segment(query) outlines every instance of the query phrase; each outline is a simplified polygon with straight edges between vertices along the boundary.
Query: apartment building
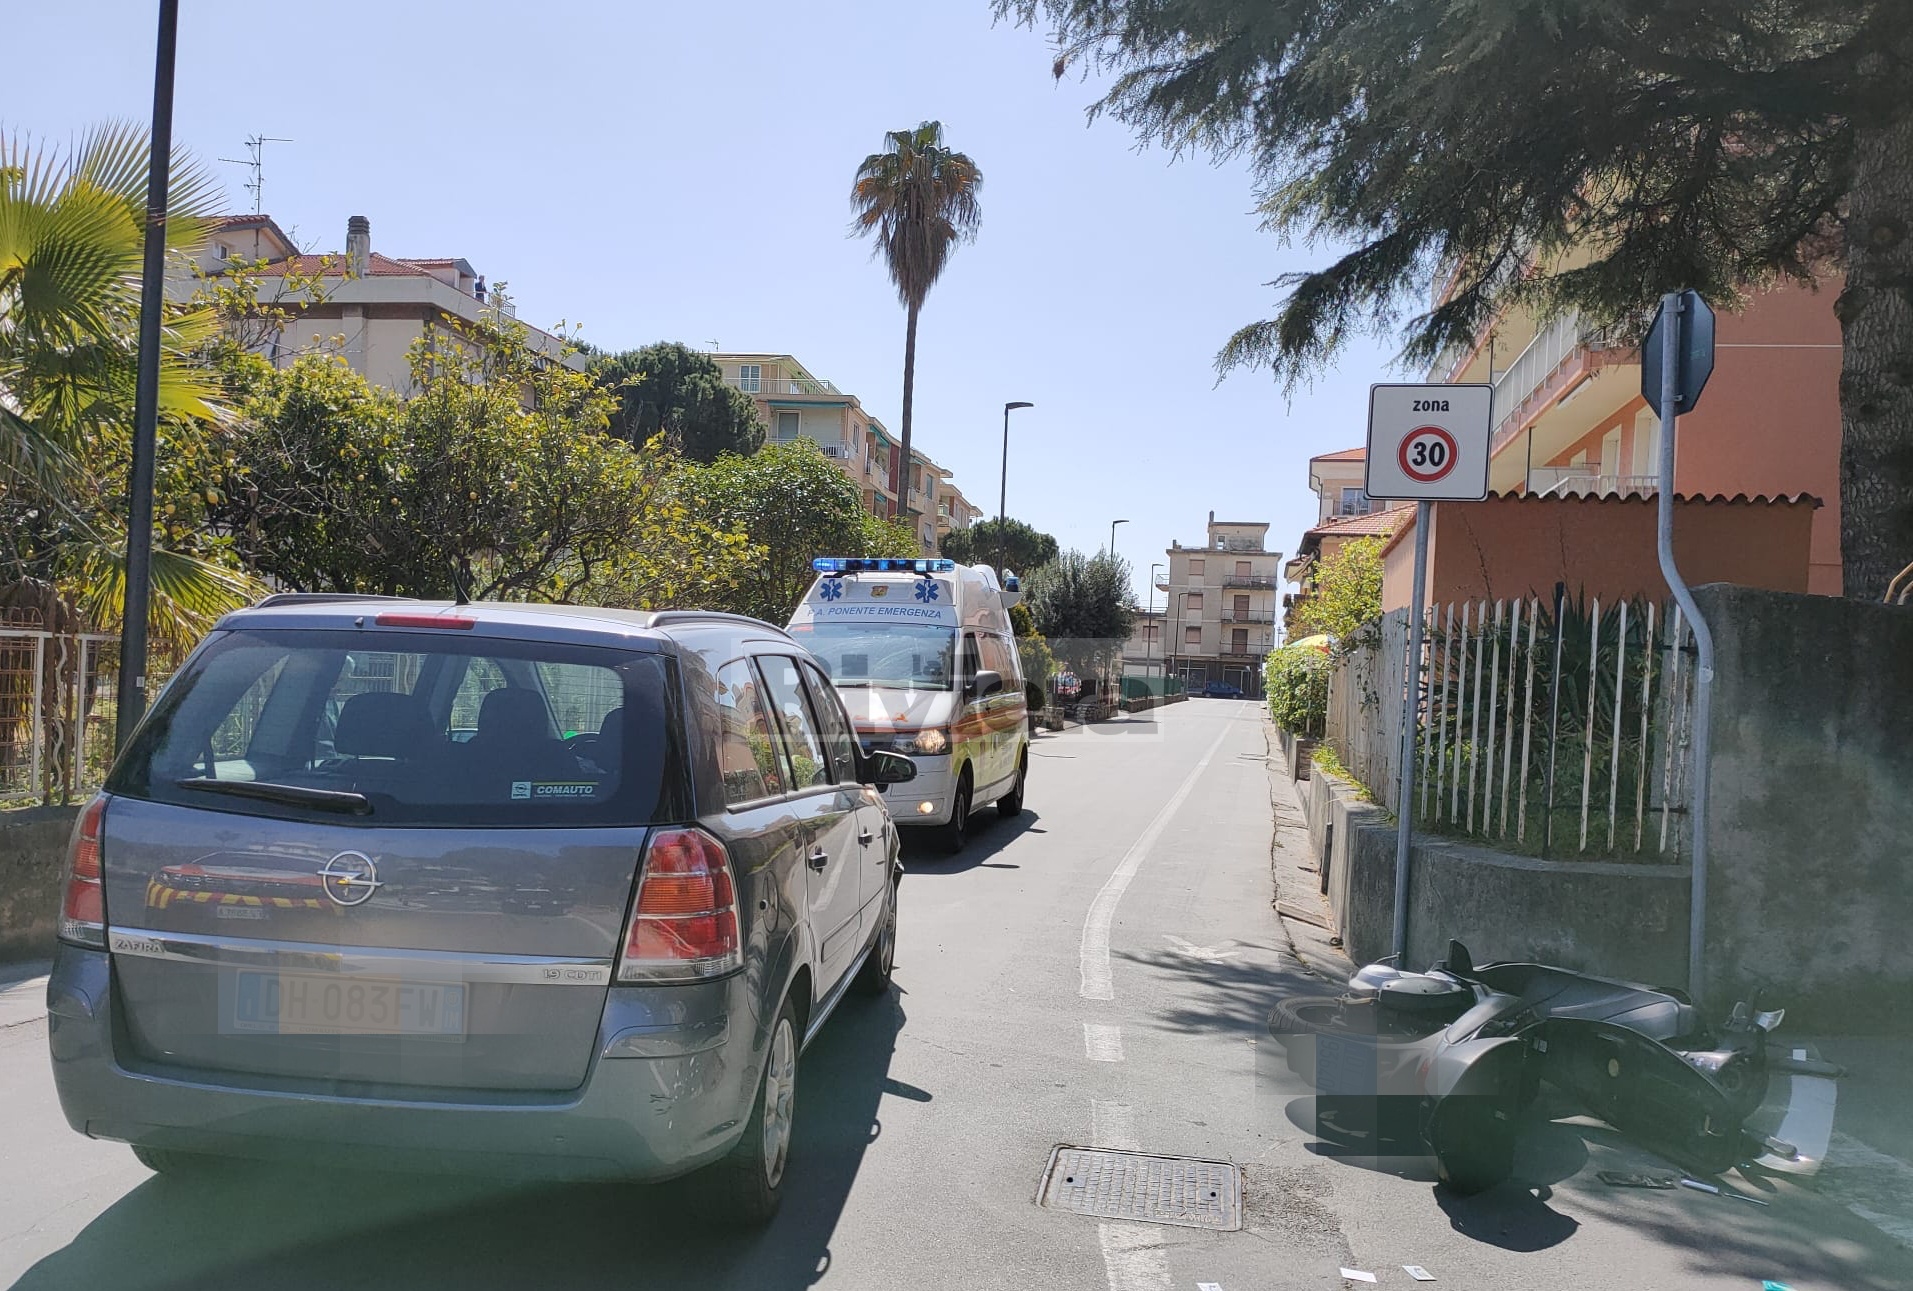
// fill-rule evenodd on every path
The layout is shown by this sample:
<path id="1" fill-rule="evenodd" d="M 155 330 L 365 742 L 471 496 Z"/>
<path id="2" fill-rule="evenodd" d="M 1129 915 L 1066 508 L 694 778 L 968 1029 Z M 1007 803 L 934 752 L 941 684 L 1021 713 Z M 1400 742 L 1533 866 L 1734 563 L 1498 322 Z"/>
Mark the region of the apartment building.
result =
<path id="1" fill-rule="evenodd" d="M 473 326 L 516 317 L 509 303 L 489 293 L 484 277 L 463 257 L 405 258 L 373 251 L 369 218 L 355 215 L 348 220 L 343 252 L 304 254 L 270 215 L 247 215 L 220 220 L 195 265 L 199 276 L 215 277 L 243 264 L 256 267 L 258 299 L 289 315 L 284 323 L 249 334 L 246 342 L 282 367 L 304 353 L 323 350 L 338 353 L 371 383 L 405 392 L 412 388 L 410 349 L 420 338 L 470 351 Z M 563 340 L 533 326 L 525 329 L 530 349 L 575 369 L 583 369 L 583 357 L 566 351 Z M 169 282 L 169 294 L 188 296 L 199 284 L 184 275 Z"/>
<path id="2" fill-rule="evenodd" d="M 1369 498 L 1365 491 L 1366 450 L 1362 446 L 1312 457 L 1309 463 L 1309 486 L 1319 496 L 1318 524 L 1340 517 L 1362 516 L 1387 507 L 1389 503 Z"/>
<path id="3" fill-rule="evenodd" d="M 1167 674 L 1182 677 L 1189 687 L 1198 687 L 1212 680 L 1231 682 L 1253 696 L 1261 694 L 1262 664 L 1274 641 L 1282 553 L 1267 549 L 1268 523 L 1219 521 L 1210 512 L 1205 543 L 1188 548 L 1177 542 L 1168 550 L 1168 574 L 1156 587 L 1167 594 L 1163 612 L 1168 630 L 1164 640 Z"/>
<path id="4" fill-rule="evenodd" d="M 892 480 L 901 450 L 896 439 L 877 418 L 867 413 L 859 399 L 816 376 L 790 354 L 756 353 L 718 353 L 711 356 L 722 368 L 724 381 L 753 398 L 766 425 L 768 441 L 783 443 L 807 437 L 859 487 L 865 507 L 874 515 L 889 516 L 900 511 Z M 913 447 L 909 471 L 896 473 L 908 499 L 924 554 L 937 555 L 942 536 L 953 528 L 968 528 L 981 514 L 950 481 L 950 472 Z"/>
<path id="5" fill-rule="evenodd" d="M 1703 400 L 1680 420 L 1674 490 L 1682 497 L 1810 495 L 1822 504 L 1811 522 L 1810 591 L 1832 595 L 1840 593 L 1839 491 L 1841 335 L 1833 310 L 1839 284 L 1826 282 L 1817 289 L 1790 284 L 1756 292 L 1732 309 L 1717 301 L 1716 366 Z M 1572 314 L 1547 321 L 1518 308 L 1505 313 L 1469 344 L 1458 346 L 1436 363 L 1429 379 L 1441 382 L 1485 382 L 1493 385 L 1490 489 L 1495 493 L 1568 497 L 1649 497 L 1658 492 L 1659 423 L 1641 394 L 1639 336 L 1605 333 Z"/>

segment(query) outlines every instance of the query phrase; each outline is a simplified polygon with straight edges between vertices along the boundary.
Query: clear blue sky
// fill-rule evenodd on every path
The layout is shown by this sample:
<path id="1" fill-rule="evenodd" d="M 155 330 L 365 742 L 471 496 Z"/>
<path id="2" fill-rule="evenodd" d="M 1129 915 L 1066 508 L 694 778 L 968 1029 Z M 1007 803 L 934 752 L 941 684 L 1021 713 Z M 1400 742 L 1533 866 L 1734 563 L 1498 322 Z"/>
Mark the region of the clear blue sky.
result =
<path id="1" fill-rule="evenodd" d="M 903 312 L 866 243 L 846 238 L 850 176 L 887 130 L 935 117 L 984 172 L 982 236 L 955 256 L 921 320 L 914 436 L 976 504 L 996 511 L 1002 403 L 1030 399 L 1012 427 L 1008 510 L 1088 552 L 1107 544 L 1111 519 L 1128 518 L 1116 542 L 1143 580 L 1170 540 L 1200 542 L 1206 517 L 1272 522 L 1271 546 L 1289 553 L 1314 514 L 1306 458 L 1363 441 L 1367 383 L 1390 378 L 1391 345 L 1363 344 L 1291 401 L 1261 373 L 1236 373 L 1217 386 L 1211 358 L 1233 329 L 1274 308 L 1270 279 L 1329 254 L 1259 233 L 1244 169 L 1139 150 L 1124 126 L 1084 121 L 1094 86 L 1052 79 L 1044 35 L 992 24 L 986 0 L 743 0 L 719 7 L 656 3 L 333 2 L 305 9 L 187 0 L 182 12 L 175 139 L 204 158 L 241 157 L 248 134 L 288 137 L 267 152 L 265 209 L 314 250 L 341 249 L 348 215 L 368 215 L 375 249 L 402 256 L 459 255 L 512 291 L 527 322 L 581 321 L 590 340 L 615 349 L 665 338 L 734 350 L 790 352 L 896 428 L 901 388 Z M 15 52 L 0 99 L 0 128 L 59 139 L 104 118 L 148 116 L 155 3 L 17 5 L 8 22 Z M 221 166 L 236 210 L 249 209 L 242 166 Z"/>

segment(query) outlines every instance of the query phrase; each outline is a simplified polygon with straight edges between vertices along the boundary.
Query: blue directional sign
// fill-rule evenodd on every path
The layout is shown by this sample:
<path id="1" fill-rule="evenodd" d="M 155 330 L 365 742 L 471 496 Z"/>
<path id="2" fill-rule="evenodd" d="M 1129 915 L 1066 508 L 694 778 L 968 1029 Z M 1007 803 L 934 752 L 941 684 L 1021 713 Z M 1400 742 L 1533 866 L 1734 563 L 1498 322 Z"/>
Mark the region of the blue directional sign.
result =
<path id="1" fill-rule="evenodd" d="M 1709 305 L 1692 289 L 1680 295 L 1678 350 L 1680 367 L 1676 377 L 1676 415 L 1693 411 L 1713 369 L 1715 342 L 1715 314 Z M 1656 414 L 1662 416 L 1663 360 L 1668 310 L 1664 302 L 1641 347 L 1643 395 Z"/>

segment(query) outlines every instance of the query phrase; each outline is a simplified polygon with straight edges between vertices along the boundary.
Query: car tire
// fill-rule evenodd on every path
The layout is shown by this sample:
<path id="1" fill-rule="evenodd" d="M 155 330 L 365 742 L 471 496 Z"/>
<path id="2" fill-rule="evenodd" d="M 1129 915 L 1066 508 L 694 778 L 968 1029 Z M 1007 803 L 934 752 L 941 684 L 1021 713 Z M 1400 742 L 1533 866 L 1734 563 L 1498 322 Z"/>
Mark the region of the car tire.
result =
<path id="1" fill-rule="evenodd" d="M 888 993 L 893 979 L 899 893 L 898 884 L 893 879 L 885 906 L 882 923 L 877 938 L 853 982 L 853 989 L 864 996 L 879 997 Z"/>
<path id="2" fill-rule="evenodd" d="M 970 771 L 967 766 L 962 773 L 953 799 L 951 820 L 937 830 L 937 840 L 939 849 L 948 855 L 954 856 L 962 852 L 968 841 L 969 829 L 969 819 L 973 805 L 973 791 Z"/>
<path id="3" fill-rule="evenodd" d="M 131 1145 L 131 1150 L 139 1162 L 159 1174 L 178 1177 L 208 1175 L 225 1163 L 221 1158 L 199 1153 Z"/>
<path id="4" fill-rule="evenodd" d="M 743 1134 L 726 1156 L 710 1168 L 709 1182 L 715 1194 L 720 1221 L 738 1227 L 757 1227 L 769 1222 L 781 1204 L 788 1175 L 795 1102 L 797 1067 L 801 1040 L 798 1016 L 792 1001 L 786 999 L 774 1022 L 753 1104 Z"/>
<path id="5" fill-rule="evenodd" d="M 1026 749 L 1020 756 L 1016 777 L 1012 791 L 1007 795 L 997 800 L 996 806 L 1000 817 L 1007 819 L 1018 817 L 1023 811 L 1028 770 L 1028 754 Z"/>

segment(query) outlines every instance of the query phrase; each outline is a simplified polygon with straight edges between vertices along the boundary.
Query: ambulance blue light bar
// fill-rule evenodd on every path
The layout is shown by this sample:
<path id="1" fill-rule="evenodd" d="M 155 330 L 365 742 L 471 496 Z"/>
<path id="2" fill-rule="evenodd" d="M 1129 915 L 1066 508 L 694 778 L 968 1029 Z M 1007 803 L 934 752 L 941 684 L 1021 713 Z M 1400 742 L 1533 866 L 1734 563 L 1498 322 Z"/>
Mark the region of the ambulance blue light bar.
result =
<path id="1" fill-rule="evenodd" d="M 868 572 L 898 572 L 924 574 L 952 572 L 957 566 L 952 559 L 866 558 L 819 557 L 812 560 L 813 571 L 824 574 L 838 574 Z"/>

